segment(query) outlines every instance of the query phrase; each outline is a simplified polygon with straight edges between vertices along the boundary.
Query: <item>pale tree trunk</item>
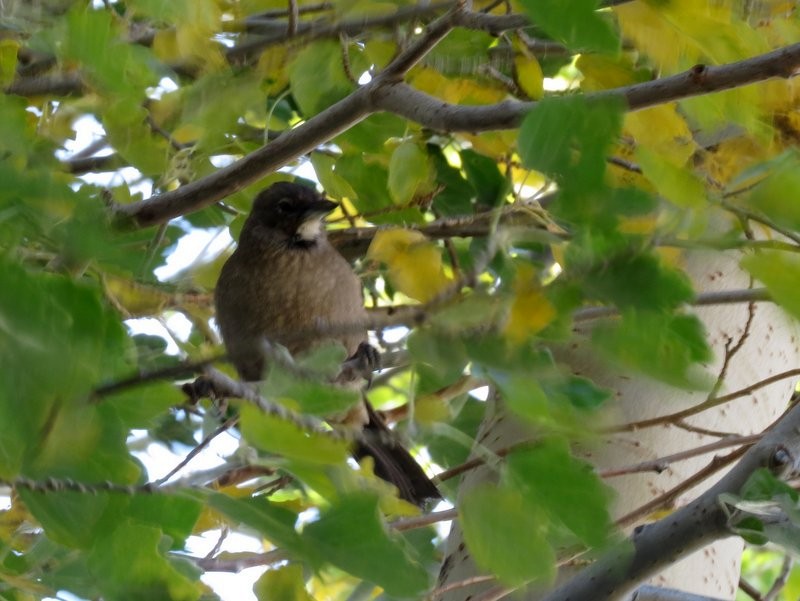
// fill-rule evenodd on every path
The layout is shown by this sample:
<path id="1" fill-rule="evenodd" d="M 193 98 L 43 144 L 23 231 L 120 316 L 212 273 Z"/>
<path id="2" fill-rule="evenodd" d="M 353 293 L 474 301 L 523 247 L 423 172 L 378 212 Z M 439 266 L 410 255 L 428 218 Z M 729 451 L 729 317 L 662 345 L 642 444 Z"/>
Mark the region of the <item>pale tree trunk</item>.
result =
<path id="1" fill-rule="evenodd" d="M 797 366 L 800 353 L 797 324 L 771 303 L 749 304 L 742 303 L 697 308 L 695 312 L 705 324 L 716 357 L 707 370 L 715 377 L 719 375 L 726 357 L 727 365 L 720 395 L 738 390 Z M 599 469 L 619 468 L 658 458 L 720 440 L 719 436 L 705 435 L 697 429 L 738 434 L 758 434 L 784 412 L 796 381 L 789 378 L 764 387 L 731 402 L 684 419 L 689 429 L 670 423 L 631 432 L 610 435 L 601 443 L 582 453 Z M 590 328 L 583 327 L 569 348 L 555 351 L 558 361 L 570 369 L 613 391 L 616 397 L 604 418 L 608 424 L 622 424 L 665 415 L 696 405 L 706 399 L 707 393 L 692 393 L 669 387 L 644 377 L 616 372 L 595 358 L 584 336 Z M 693 554 L 651 579 L 651 583 L 722 599 L 733 599 L 737 588 L 742 541 L 736 537 L 729 537 Z M 613 514 L 617 519 L 640 507 L 709 465 L 712 454 L 674 463 L 660 473 L 650 472 L 620 476 L 606 481 L 618 491 Z M 698 293 L 749 288 L 751 279 L 738 268 L 739 253 L 696 252 L 686 257 L 686 268 Z M 479 433 L 479 443 L 495 450 L 532 438 L 533 433 L 526 430 L 510 417 L 491 407 Z M 454 521 L 438 586 L 445 587 L 481 574 L 470 559 L 458 525 Z M 498 585 L 484 583 L 456 589 L 439 597 L 442 601 L 462 601 L 495 598 L 485 593 Z M 460 495 L 477 484 L 494 478 L 492 470 L 481 468 L 463 476 Z M 723 474 L 725 470 L 680 495 L 674 506 L 681 506 L 706 489 Z M 541 596 L 531 591 L 526 598 L 535 599 Z M 648 521 L 644 516 L 631 525 Z M 569 578 L 566 570 L 559 579 Z"/>

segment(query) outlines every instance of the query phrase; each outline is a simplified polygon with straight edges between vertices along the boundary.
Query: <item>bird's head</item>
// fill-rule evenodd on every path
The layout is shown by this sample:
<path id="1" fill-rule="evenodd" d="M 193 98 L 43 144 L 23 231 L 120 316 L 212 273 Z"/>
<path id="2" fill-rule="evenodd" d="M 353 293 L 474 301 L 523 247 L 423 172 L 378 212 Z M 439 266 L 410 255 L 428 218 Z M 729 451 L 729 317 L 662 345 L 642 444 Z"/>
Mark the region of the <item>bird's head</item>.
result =
<path id="1" fill-rule="evenodd" d="M 337 204 L 326 199 L 312 188 L 289 182 L 279 182 L 262 191 L 256 196 L 248 222 L 253 226 L 265 227 L 285 237 L 290 244 L 301 248 L 313 246 L 324 234 L 322 218 L 336 208 Z"/>

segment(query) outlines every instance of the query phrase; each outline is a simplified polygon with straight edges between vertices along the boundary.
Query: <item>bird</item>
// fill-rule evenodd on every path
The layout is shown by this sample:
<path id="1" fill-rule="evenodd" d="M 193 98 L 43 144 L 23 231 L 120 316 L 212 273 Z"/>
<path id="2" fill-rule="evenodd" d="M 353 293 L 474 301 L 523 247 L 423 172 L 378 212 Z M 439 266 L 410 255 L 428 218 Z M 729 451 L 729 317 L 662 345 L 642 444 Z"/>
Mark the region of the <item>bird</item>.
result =
<path id="1" fill-rule="evenodd" d="M 292 182 L 277 182 L 259 193 L 242 228 L 236 249 L 222 267 L 215 291 L 216 320 L 230 360 L 244 381 L 261 381 L 268 367 L 264 344 L 281 344 L 296 358 L 326 342 L 338 341 L 345 349 L 349 358 L 344 364 L 375 367 L 378 352 L 368 343 L 367 326 L 351 327 L 368 322 L 361 281 L 348 262 L 329 242 L 322 219 L 338 206 L 311 187 Z M 348 415 L 355 416 L 366 435 L 359 438 L 353 451 L 354 458 L 373 457 L 375 474 L 396 486 L 401 498 L 421 507 L 430 499 L 441 498 L 437 488 L 406 449 L 392 439 L 390 431 L 362 393 L 362 404 Z"/>

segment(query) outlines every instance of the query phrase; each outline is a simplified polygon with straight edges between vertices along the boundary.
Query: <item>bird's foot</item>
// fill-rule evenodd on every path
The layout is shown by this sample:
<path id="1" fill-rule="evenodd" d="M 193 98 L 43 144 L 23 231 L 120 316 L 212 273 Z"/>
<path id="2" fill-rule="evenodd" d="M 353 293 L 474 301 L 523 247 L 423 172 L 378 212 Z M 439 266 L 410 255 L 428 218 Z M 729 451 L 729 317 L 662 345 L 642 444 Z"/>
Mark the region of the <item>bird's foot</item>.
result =
<path id="1" fill-rule="evenodd" d="M 358 379 L 363 379 L 370 383 L 374 371 L 380 368 L 380 352 L 373 346 L 366 342 L 362 342 L 357 349 L 355 353 L 342 364 L 341 370 L 337 378 L 337 382 L 349 382 Z"/>
<path id="2" fill-rule="evenodd" d="M 213 381 L 206 376 L 200 376 L 192 382 L 187 382 L 180 387 L 187 396 L 191 405 L 195 405 L 203 398 L 208 398 L 213 399 L 218 397 Z"/>

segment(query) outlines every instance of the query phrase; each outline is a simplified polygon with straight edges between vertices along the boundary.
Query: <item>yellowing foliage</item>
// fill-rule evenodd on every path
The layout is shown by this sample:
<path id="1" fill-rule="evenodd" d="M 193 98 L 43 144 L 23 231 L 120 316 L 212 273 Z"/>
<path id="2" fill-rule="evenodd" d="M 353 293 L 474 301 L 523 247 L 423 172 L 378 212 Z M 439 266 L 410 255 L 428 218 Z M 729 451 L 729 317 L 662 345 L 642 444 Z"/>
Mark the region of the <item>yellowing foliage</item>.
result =
<path id="1" fill-rule="evenodd" d="M 533 56 L 528 57 L 522 54 L 515 56 L 514 63 L 517 75 L 517 80 L 519 85 L 522 89 L 531 99 L 536 100 L 540 99 L 543 95 L 544 91 L 543 85 L 544 77 L 541 67 L 537 59 Z"/>
<path id="2" fill-rule="evenodd" d="M 629 60 L 621 60 L 606 56 L 594 54 L 582 54 L 576 61 L 576 66 L 584 76 L 581 85 L 581 89 L 588 92 L 625 86 L 635 82 L 635 74 Z"/>
<path id="3" fill-rule="evenodd" d="M 670 103 L 628 113 L 625 117 L 623 130 L 633 136 L 637 144 L 645 146 L 650 150 L 657 153 L 676 166 L 683 166 L 696 150 L 697 146 L 693 139 L 692 134 L 686 121 L 678 112 L 676 103 Z"/>
<path id="4" fill-rule="evenodd" d="M 556 316 L 556 310 L 545 296 L 540 283 L 532 266 L 526 263 L 522 263 L 517 268 L 514 284 L 514 296 L 503 332 L 513 342 L 518 344 L 523 342 L 546 327 Z"/>
<path id="5" fill-rule="evenodd" d="M 445 290 L 452 281 L 445 273 L 439 248 L 421 233 L 416 231 L 403 229 L 390 229 L 378 232 L 371 243 L 367 253 L 367 258 L 387 265 L 389 279 L 394 288 L 411 298 L 424 303 L 431 301 Z"/>
<path id="6" fill-rule="evenodd" d="M 462 78 L 449 78 L 434 70 L 427 67 L 423 67 L 414 71 L 411 80 L 412 85 L 419 90 L 435 96 L 449 103 L 472 104 L 485 104 L 497 102 L 503 99 L 506 92 L 498 87 L 494 87 L 487 81 L 478 81 L 474 79 Z"/>

